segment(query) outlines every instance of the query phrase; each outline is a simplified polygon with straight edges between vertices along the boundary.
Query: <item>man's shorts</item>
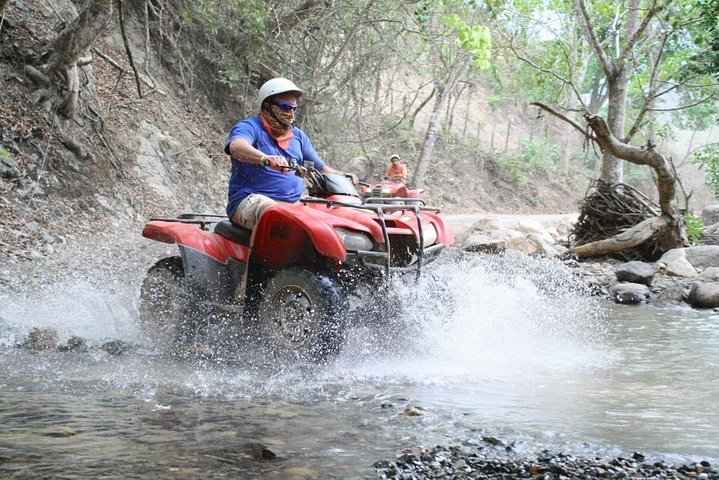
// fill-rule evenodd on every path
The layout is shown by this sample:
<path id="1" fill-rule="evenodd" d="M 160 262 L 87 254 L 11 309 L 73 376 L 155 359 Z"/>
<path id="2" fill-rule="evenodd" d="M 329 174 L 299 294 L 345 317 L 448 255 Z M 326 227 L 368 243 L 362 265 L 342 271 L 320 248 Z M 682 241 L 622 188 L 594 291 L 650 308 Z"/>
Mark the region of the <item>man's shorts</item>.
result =
<path id="1" fill-rule="evenodd" d="M 265 208 L 276 203 L 277 202 L 266 196 L 259 194 L 251 194 L 241 201 L 232 217 L 233 222 L 245 228 L 253 230 L 261 214 Z"/>

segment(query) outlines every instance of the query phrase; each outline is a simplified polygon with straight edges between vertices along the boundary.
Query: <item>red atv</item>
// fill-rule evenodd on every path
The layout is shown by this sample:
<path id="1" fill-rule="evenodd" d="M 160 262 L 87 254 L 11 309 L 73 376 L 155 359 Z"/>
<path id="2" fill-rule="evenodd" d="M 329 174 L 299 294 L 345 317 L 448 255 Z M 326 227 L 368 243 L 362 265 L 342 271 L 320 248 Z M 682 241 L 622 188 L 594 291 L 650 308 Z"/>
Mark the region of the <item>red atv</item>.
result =
<path id="1" fill-rule="evenodd" d="M 305 175 L 309 194 L 296 204 L 280 203 L 267 208 L 252 231 L 233 224 L 223 216 L 184 214 L 172 219 L 151 219 L 141 232 L 146 238 L 179 245 L 179 255 L 159 260 L 148 272 L 142 286 L 139 309 L 142 327 L 152 340 L 166 346 L 188 340 L 210 317 L 206 313 L 208 307 L 223 312 L 250 329 L 258 329 L 259 338 L 281 356 L 316 362 L 327 361 L 340 351 L 346 328 L 356 320 L 350 313 L 349 298 L 361 290 L 383 294 L 381 286 L 394 273 L 419 274 L 425 264 L 432 261 L 453 242 L 453 232 L 438 215 L 439 209 L 425 206 L 419 200 L 412 205 L 385 204 L 374 200 L 363 203 L 349 178 L 340 174 L 322 174 L 310 167 L 294 167 L 294 174 Z"/>
<path id="2" fill-rule="evenodd" d="M 401 182 L 386 176 L 383 176 L 381 181 L 373 184 L 361 183 L 360 192 L 365 203 L 389 203 L 394 204 L 401 203 L 410 204 L 418 203 L 423 204 L 419 197 L 424 191 L 424 189 L 416 188 L 412 188 Z"/>

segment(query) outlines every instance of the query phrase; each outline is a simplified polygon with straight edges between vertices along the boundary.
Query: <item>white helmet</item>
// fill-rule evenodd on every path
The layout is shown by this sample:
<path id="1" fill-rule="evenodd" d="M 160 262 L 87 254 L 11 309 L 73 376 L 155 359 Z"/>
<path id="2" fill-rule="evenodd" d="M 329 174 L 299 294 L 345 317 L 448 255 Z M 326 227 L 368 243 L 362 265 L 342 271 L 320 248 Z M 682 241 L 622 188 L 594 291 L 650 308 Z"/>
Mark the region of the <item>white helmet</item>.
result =
<path id="1" fill-rule="evenodd" d="M 260 88 L 258 92 L 258 101 L 261 106 L 264 100 L 271 96 L 287 92 L 294 92 L 300 97 L 304 92 L 299 88 L 290 80 L 283 78 L 274 78 L 265 82 Z"/>

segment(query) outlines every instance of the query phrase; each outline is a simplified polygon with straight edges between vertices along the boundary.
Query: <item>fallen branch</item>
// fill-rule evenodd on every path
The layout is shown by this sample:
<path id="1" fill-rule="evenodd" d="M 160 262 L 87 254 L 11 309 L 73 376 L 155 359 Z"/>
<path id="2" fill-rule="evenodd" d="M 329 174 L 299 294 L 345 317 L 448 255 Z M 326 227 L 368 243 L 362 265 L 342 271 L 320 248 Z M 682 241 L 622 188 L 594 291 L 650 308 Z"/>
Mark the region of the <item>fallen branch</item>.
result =
<path id="1" fill-rule="evenodd" d="M 669 220 L 666 216 L 662 216 L 647 219 L 617 235 L 606 239 L 570 248 L 566 253 L 568 255 L 576 255 L 580 257 L 589 257 L 606 255 L 622 251 L 636 247 L 659 234 L 670 226 Z"/>

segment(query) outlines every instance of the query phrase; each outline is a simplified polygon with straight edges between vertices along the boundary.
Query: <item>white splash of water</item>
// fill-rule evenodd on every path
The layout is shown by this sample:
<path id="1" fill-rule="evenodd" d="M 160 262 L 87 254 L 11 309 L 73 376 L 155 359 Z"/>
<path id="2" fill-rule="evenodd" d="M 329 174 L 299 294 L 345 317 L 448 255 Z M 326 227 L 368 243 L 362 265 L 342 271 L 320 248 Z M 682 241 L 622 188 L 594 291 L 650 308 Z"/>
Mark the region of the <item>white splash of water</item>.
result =
<path id="1" fill-rule="evenodd" d="M 434 305 L 436 311 L 428 310 L 422 302 L 430 303 L 436 288 L 428 275 L 419 285 L 397 284 L 393 288 L 402 290 L 400 295 L 411 295 L 410 289 L 420 289 L 417 305 L 404 313 L 411 326 L 404 332 L 394 332 L 390 348 L 370 361 L 358 362 L 358 352 L 372 350 L 373 336 L 354 338 L 354 351 L 340 358 L 340 368 L 350 368 L 356 375 L 403 376 L 417 381 L 444 382 L 449 378 L 495 380 L 527 378 L 578 371 L 607 365 L 612 359 L 608 349 L 603 343 L 604 332 L 598 303 L 580 290 L 568 269 L 558 261 L 538 260 L 516 255 L 478 256 L 446 262 L 435 271 L 446 284 L 454 302 L 454 313 L 445 305 Z M 387 344 L 387 338 L 383 336 L 382 341 Z"/>
<path id="2" fill-rule="evenodd" d="M 111 282 L 100 284 L 96 281 L 77 279 L 69 279 L 58 282 L 44 285 L 41 289 L 27 292 L 0 295 L 0 345 L 10 346 L 21 341 L 33 327 L 47 327 L 57 330 L 60 340 L 66 339 L 71 336 L 79 336 L 93 343 L 111 339 L 133 341 L 138 337 L 136 292 L 115 286 Z"/>

